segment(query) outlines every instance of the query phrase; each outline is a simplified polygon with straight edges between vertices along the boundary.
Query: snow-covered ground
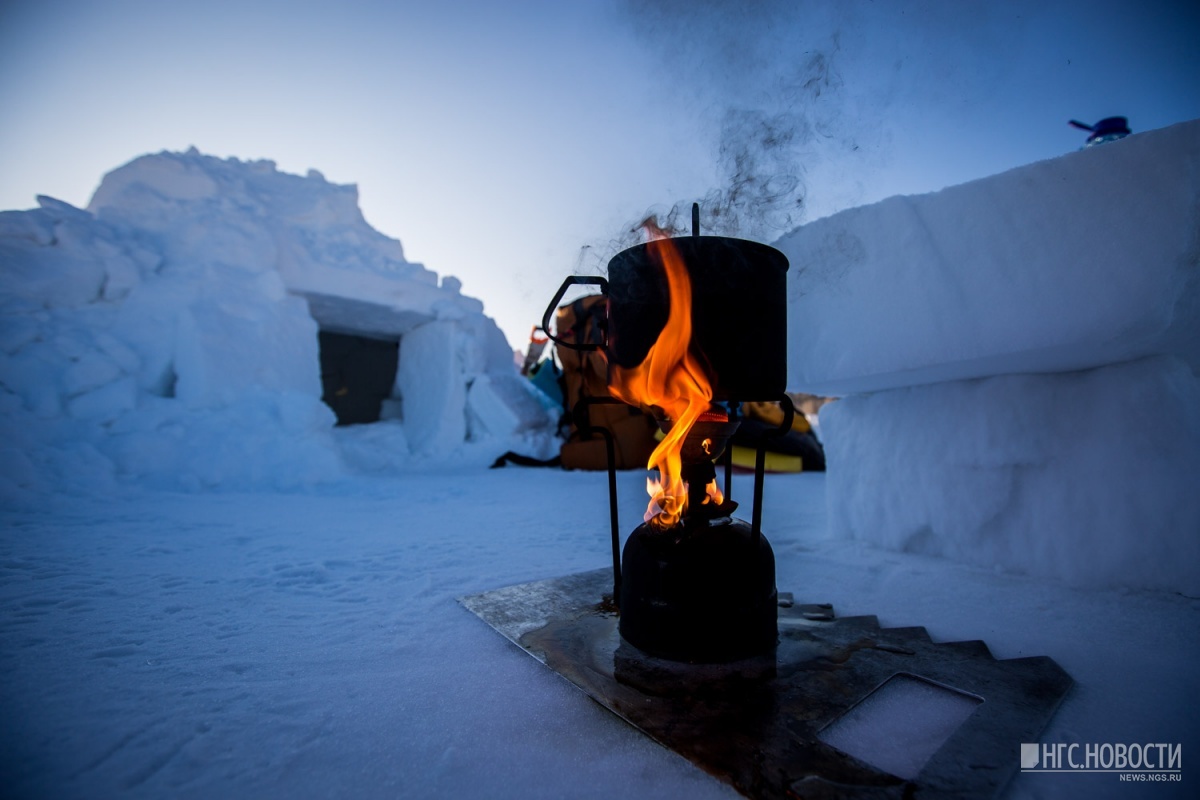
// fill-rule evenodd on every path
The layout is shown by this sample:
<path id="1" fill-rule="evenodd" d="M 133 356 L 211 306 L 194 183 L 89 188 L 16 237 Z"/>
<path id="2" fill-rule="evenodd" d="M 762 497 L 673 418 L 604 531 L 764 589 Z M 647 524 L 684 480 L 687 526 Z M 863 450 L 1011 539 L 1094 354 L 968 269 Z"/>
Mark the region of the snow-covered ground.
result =
<path id="1" fill-rule="evenodd" d="M 29 495 L 0 511 L 0 708 L 0 770 L 8 797 L 730 797 L 734 792 L 644 737 L 498 635 L 455 601 L 461 595 L 607 565 L 606 491 L 602 474 L 511 468 L 429 471 L 332 483 L 300 493 L 178 494 L 126 487 L 93 496 Z M 769 476 L 763 519 L 778 558 L 778 586 L 804 601 L 832 601 L 840 615 L 875 613 L 888 626 L 924 625 L 936 640 L 984 639 L 998 658 L 1043 654 L 1055 658 L 1077 682 L 1041 741 L 1183 743 L 1184 784 L 1135 786 L 1110 775 L 1017 775 L 1007 797 L 1179 797 L 1195 791 L 1190 759 L 1200 741 L 1195 709 L 1200 696 L 1200 600 L 1169 593 L 1090 590 L 832 539 L 826 535 L 824 475 Z M 643 475 L 621 474 L 622 529 L 633 530 L 643 510 Z M 737 475 L 733 495 L 748 499 L 751 479 Z"/>

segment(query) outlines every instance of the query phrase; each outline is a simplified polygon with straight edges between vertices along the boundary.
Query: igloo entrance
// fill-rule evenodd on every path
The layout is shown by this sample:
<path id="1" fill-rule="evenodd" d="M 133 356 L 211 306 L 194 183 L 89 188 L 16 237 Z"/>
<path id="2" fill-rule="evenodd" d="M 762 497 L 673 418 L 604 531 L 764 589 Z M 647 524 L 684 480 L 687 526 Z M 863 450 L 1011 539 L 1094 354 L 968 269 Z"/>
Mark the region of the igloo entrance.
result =
<path id="1" fill-rule="evenodd" d="M 322 400 L 336 413 L 338 426 L 376 422 L 383 418 L 394 417 L 391 400 L 398 366 L 399 341 L 321 330 L 318 335 L 322 389 Z"/>

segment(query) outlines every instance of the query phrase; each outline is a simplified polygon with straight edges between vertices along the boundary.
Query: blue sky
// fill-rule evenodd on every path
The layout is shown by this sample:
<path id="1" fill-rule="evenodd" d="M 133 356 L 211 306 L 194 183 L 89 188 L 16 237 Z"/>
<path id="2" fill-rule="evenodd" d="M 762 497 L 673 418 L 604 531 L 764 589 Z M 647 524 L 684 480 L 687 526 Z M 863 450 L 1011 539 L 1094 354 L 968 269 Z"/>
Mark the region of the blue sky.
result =
<path id="1" fill-rule="evenodd" d="M 792 224 L 895 194 L 931 191 L 1074 150 L 1085 138 L 1065 122 L 1121 114 L 1137 132 L 1200 117 L 1200 2 L 928 2 L 756 0 L 744 2 L 598 0 L 479 2 L 146 2 L 142 0 L 0 0 L 0 209 L 31 208 L 38 193 L 84 206 L 104 173 L 144 153 L 195 147 L 212 155 L 271 159 L 288 172 L 318 169 L 331 181 L 358 184 L 365 217 L 374 227 L 403 241 L 408 258 L 462 279 L 466 293 L 480 298 L 518 348 L 564 275 L 602 267 L 613 243 L 647 213 L 729 190 L 732 155 L 750 153 L 757 178 L 787 188 Z M 774 239 L 783 215 L 746 221 L 753 238 Z M 776 134 L 773 148 L 751 147 L 763 141 L 763 122 Z"/>

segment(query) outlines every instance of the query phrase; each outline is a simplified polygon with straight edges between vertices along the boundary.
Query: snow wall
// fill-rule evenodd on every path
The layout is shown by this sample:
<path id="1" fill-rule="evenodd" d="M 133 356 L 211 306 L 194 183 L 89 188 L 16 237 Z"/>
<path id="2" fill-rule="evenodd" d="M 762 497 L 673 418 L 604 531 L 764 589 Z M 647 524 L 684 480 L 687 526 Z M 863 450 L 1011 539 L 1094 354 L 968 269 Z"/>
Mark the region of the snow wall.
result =
<path id="1" fill-rule="evenodd" d="M 928 195 L 893 198 L 804 225 L 775 244 L 789 257 L 789 388 L 844 397 L 820 412 L 829 465 L 827 488 L 831 533 L 899 550 L 945 556 L 984 566 L 1058 578 L 1080 586 L 1130 586 L 1200 593 L 1200 337 L 1200 120 L 1092 148 Z"/>
<path id="2" fill-rule="evenodd" d="M 460 283 L 405 260 L 401 244 L 368 226 L 358 207 L 356 187 L 331 184 L 313 170 L 305 177 L 280 173 L 270 161 L 245 162 L 206 157 L 195 151 L 143 156 L 107 175 L 85 211 L 43 196 L 36 210 L 0 212 L 0 480 L 4 490 L 101 490 L 119 480 L 171 488 L 294 487 L 327 481 L 355 472 L 432 461 L 487 460 L 510 448 L 538 452 L 549 418 L 536 393 L 514 369 L 512 350 L 479 301 L 460 294 Z M 401 419 L 334 430 L 335 418 L 323 396 L 317 330 L 400 342 L 392 404 Z"/>

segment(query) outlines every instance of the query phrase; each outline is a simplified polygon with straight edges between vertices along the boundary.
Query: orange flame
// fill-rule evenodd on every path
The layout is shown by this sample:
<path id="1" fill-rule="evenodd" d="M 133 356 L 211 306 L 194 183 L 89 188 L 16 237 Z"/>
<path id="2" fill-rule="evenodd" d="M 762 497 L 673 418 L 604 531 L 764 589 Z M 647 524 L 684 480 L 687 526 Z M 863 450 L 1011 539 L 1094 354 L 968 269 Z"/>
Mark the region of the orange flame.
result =
<path id="1" fill-rule="evenodd" d="M 677 525 L 687 507 L 687 489 L 681 477 L 681 452 L 684 438 L 700 415 L 709 409 L 712 396 L 712 388 L 699 361 L 688 351 L 692 332 L 690 278 L 679 252 L 661 230 L 647 226 L 653 237 L 647 246 L 650 253 L 663 267 L 668 282 L 669 308 L 666 324 L 640 365 L 629 370 L 611 364 L 609 375 L 611 393 L 627 403 L 644 407 L 656 406 L 674 424 L 651 454 L 647 468 L 658 471 L 659 479 L 648 479 L 647 490 L 651 497 L 645 519 L 660 530 Z"/>

